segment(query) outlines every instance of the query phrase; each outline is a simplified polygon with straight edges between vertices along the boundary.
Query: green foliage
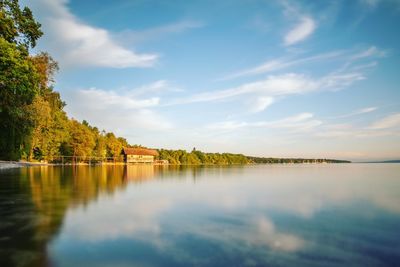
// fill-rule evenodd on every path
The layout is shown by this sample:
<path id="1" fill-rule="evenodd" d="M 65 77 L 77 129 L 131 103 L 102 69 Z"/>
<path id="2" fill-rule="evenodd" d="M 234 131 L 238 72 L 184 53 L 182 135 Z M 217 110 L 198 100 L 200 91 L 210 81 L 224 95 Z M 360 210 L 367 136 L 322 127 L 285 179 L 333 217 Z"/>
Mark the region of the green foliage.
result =
<path id="1" fill-rule="evenodd" d="M 114 134 L 115 133 L 107 133 L 105 137 L 106 137 L 107 156 L 108 157 L 118 157 L 121 153 L 121 151 L 123 147 L 123 145 Z"/>
<path id="2" fill-rule="evenodd" d="M 21 107 L 32 102 L 33 98 L 38 92 L 37 82 L 38 80 L 38 76 L 36 72 L 32 61 L 17 48 L 15 44 L 10 43 L 1 38 L 0 39 L 0 89 L 1 87 L 0 96 L 0 110 L 9 112 L 11 115 L 20 116 L 22 112 Z"/>
<path id="3" fill-rule="evenodd" d="M 29 109 L 29 105 L 32 104 L 33 100 L 38 93 L 38 89 L 37 84 L 38 78 L 32 61 L 13 44 L 8 42 L 0 37 L 0 129 L 0 158 L 7 159 L 16 159 L 20 158 L 22 154 L 27 154 L 29 150 L 29 136 L 33 127 L 33 122 L 29 116 L 26 116 Z"/>
<path id="4" fill-rule="evenodd" d="M 41 25 L 37 22 L 36 22 L 30 9 L 25 6 L 22 10 L 17 0 L 0 0 L 0 37 L 7 41 L 8 43 L 12 43 L 16 44 L 19 48 L 27 51 L 30 47 L 32 48 L 36 46 L 36 41 L 41 37 L 43 33 L 40 29 Z"/>
<path id="5" fill-rule="evenodd" d="M 163 160 L 168 160 L 170 164 L 195 165 L 217 165 L 240 164 L 246 164 L 250 162 L 247 157 L 241 154 L 219 153 L 205 153 L 198 150 L 193 149 L 193 151 L 189 153 L 184 150 L 169 150 L 161 149 L 158 150 L 159 154 L 158 159 Z"/>
<path id="6" fill-rule="evenodd" d="M 41 94 L 45 95 L 54 93 L 51 87 L 52 83 L 54 82 L 54 78 L 53 78 L 55 74 L 59 69 L 58 63 L 47 53 L 45 52 L 41 52 L 39 53 L 33 57 L 31 59 L 34 65 L 39 79 L 38 82 L 38 86 L 40 90 Z"/>
<path id="7" fill-rule="evenodd" d="M 248 158 L 252 163 L 265 164 L 274 164 L 279 163 L 283 164 L 304 163 L 350 163 L 350 161 L 341 160 L 329 159 L 313 159 L 293 158 L 275 158 L 255 157 L 248 157 Z"/>
<path id="8" fill-rule="evenodd" d="M 29 161 L 33 158 L 40 160 L 42 159 L 44 155 L 43 153 L 46 149 L 46 141 L 49 137 L 49 131 L 51 127 L 51 109 L 49 104 L 44 98 L 40 96 L 36 96 L 32 104 L 28 106 L 28 112 L 30 113 L 25 115 L 30 117 L 32 121 L 34 126 L 33 130 L 31 134 L 31 150 L 28 156 Z"/>
<path id="9" fill-rule="evenodd" d="M 82 124 L 77 121 L 72 119 L 69 123 L 69 130 L 70 136 L 69 141 L 69 145 L 74 156 L 84 157 L 91 156 L 96 143 L 95 142 L 95 137 L 91 131 L 89 127 L 84 124 Z"/>
<path id="10" fill-rule="evenodd" d="M 34 64 L 28 54 L 28 48 L 36 46 L 36 40 L 43 34 L 40 30 L 40 25 L 35 21 L 29 8 L 25 8 L 21 9 L 17 0 L 0 0 L 0 158 L 5 159 L 18 159 L 22 157 L 26 157 L 30 152 L 30 137 L 34 124 L 32 117 L 28 115 L 29 107 L 32 103 L 39 90 L 38 84 L 39 76 L 35 69 Z"/>

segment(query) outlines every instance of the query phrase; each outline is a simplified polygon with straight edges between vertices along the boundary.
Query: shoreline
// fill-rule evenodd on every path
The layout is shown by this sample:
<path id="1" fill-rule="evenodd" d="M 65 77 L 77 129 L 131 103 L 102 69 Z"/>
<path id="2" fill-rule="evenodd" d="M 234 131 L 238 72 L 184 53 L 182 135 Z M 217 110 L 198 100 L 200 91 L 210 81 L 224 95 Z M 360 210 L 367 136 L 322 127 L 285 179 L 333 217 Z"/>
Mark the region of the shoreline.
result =
<path id="1" fill-rule="evenodd" d="M 121 162 L 111 163 L 92 164 L 84 163 L 71 164 L 51 163 L 29 162 L 8 161 L 4 161 L 0 160 L 0 170 L 12 169 L 25 167 L 46 166 L 113 166 L 111 165 L 118 166 L 136 166 L 140 165 L 163 166 L 244 166 L 267 165 L 320 165 L 343 164 L 347 164 L 351 163 L 360 164 L 383 163 L 399 163 L 397 162 L 344 162 L 346 163 L 340 162 L 315 162 L 309 163 L 311 162 L 295 163 L 259 163 L 237 164 L 199 164 L 195 165 L 187 164 L 151 164 L 147 163 L 141 164 L 129 164 Z"/>
<path id="2" fill-rule="evenodd" d="M 137 165 L 141 165 L 164 166 L 242 166 L 249 165 L 247 166 L 262 165 L 296 165 L 303 164 L 308 165 L 335 164 L 339 164 L 343 162 L 334 163 L 336 162 L 315 162 L 309 163 L 311 162 L 295 163 L 296 162 L 290 163 L 258 163 L 236 164 L 195 164 L 197 165 L 189 164 L 145 164 L 147 163 L 141 164 L 128 164 L 123 162 L 119 162 L 111 163 L 106 162 L 98 164 L 78 163 L 73 164 L 69 163 L 65 164 L 57 163 L 47 163 L 19 161 L 6 161 L 0 160 L 0 170 L 18 168 L 24 167 L 47 166 L 98 166 L 105 165 L 103 166 L 118 165 L 122 165 L 126 166 L 133 165 L 131 166 Z M 351 163 L 350 161 L 345 163 Z"/>
<path id="3" fill-rule="evenodd" d="M 0 160 L 0 170 L 5 169 L 19 168 L 23 167 L 40 166 L 52 166 L 56 164 L 42 163 L 41 163 L 18 161 L 6 161 Z"/>

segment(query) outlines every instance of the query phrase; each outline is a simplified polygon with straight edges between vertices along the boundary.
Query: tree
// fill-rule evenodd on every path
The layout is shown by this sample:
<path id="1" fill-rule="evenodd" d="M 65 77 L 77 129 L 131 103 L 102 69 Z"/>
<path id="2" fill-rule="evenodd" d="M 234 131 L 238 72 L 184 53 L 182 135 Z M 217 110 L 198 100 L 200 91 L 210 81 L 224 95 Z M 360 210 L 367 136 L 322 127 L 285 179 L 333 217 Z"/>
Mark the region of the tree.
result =
<path id="1" fill-rule="evenodd" d="M 31 58 L 36 70 L 36 72 L 38 75 L 38 85 L 40 90 L 40 94 L 45 95 L 54 91 L 52 89 L 51 87 L 54 82 L 54 76 L 59 69 L 58 63 L 46 52 L 40 52 L 40 53 L 32 57 Z"/>
<path id="2" fill-rule="evenodd" d="M 37 39 L 42 35 L 40 28 L 40 24 L 35 21 L 29 8 L 25 8 L 21 9 L 17 0 L 0 0 L 0 158 L 7 159 L 19 159 L 20 157 L 29 153 L 30 141 L 30 136 L 33 126 L 33 122 L 30 116 L 26 116 L 28 111 L 28 107 L 38 93 L 38 75 L 31 59 L 28 54 L 29 47 L 33 48 L 36 44 Z"/>
<path id="3" fill-rule="evenodd" d="M 72 151 L 72 155 L 75 157 L 84 157 L 91 156 L 93 150 L 95 146 L 95 139 L 92 133 L 88 127 L 84 125 L 73 119 L 70 122 L 69 128 L 70 136 L 69 145 Z"/>
<path id="4" fill-rule="evenodd" d="M 96 143 L 94 151 L 94 156 L 103 158 L 106 157 L 107 153 L 107 149 L 106 138 L 104 134 L 102 133 L 97 134 Z"/>
<path id="5" fill-rule="evenodd" d="M 25 50 L 26 54 L 29 48 L 32 48 L 36 46 L 36 42 L 43 34 L 40 29 L 41 25 L 35 20 L 31 11 L 28 7 L 21 8 L 18 0 L 0 0 L 0 37 L 7 41 L 7 42 L 16 44 L 19 48 Z"/>
<path id="6" fill-rule="evenodd" d="M 106 136 L 107 155 L 107 157 L 111 157 L 116 158 L 120 156 L 122 151 L 123 145 L 114 134 L 115 133 L 107 133 Z"/>
<path id="7" fill-rule="evenodd" d="M 31 134 L 31 147 L 28 159 L 31 160 L 34 158 L 38 160 L 42 160 L 45 155 L 45 151 L 47 151 L 47 146 L 48 144 L 47 139 L 50 138 L 49 132 L 51 125 L 51 110 L 48 102 L 44 100 L 42 96 L 36 96 L 32 104 L 28 108 L 30 114 L 27 116 L 30 116 L 34 126 L 34 128 Z"/>
<path id="8" fill-rule="evenodd" d="M 27 108 L 32 102 L 38 92 L 37 84 L 38 78 L 31 60 L 18 49 L 15 44 L 10 43 L 0 38 L 0 125 L 0 158 L 9 159 L 19 159 L 23 153 L 29 151 L 29 137 L 33 124 L 29 117 L 26 116 Z"/>

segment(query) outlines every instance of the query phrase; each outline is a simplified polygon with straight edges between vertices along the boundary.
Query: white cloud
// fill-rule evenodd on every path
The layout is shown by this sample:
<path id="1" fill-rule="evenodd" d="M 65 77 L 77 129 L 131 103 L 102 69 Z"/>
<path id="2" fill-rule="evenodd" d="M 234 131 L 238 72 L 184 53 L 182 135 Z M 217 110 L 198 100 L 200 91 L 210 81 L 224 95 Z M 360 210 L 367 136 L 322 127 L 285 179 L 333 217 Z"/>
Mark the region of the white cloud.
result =
<path id="1" fill-rule="evenodd" d="M 130 237 L 144 233 L 148 236 L 157 237 L 160 231 L 160 227 L 158 223 L 157 217 L 170 208 L 171 204 L 169 199 L 164 198 L 155 200 L 145 199 L 141 199 L 119 194 L 113 199 L 103 198 L 98 202 L 92 203 L 87 207 L 79 207 L 70 211 L 66 218 L 66 222 L 67 226 L 65 230 L 66 235 L 81 241 L 92 242 L 97 242 L 116 239 L 129 236 Z M 114 208 L 118 205 L 119 209 Z M 119 212 L 123 209 L 124 213 Z M 92 216 L 87 216 L 88 213 Z M 114 223 L 118 221 L 117 225 Z M 85 225 L 88 227 L 81 227 Z"/>
<path id="2" fill-rule="evenodd" d="M 257 97 L 254 102 L 251 103 L 250 111 L 253 112 L 260 112 L 264 110 L 269 106 L 273 104 L 274 100 L 272 97 Z"/>
<path id="3" fill-rule="evenodd" d="M 288 252 L 292 252 L 300 250 L 304 248 L 306 242 L 301 238 L 295 235 L 283 233 L 277 231 L 273 222 L 265 217 L 260 217 L 256 222 L 256 228 L 258 232 L 257 235 L 259 237 L 255 237 L 255 242 L 268 245 L 271 249 L 284 251 Z"/>
<path id="4" fill-rule="evenodd" d="M 308 244 L 305 240 L 298 236 L 291 233 L 287 233 L 280 231 L 270 219 L 264 216 L 253 216 L 254 217 L 248 219 L 248 223 L 245 228 L 242 226 L 237 226 L 233 227 L 229 225 L 224 225 L 224 231 L 220 231 L 221 226 L 211 221 L 204 227 L 196 227 L 190 226 L 186 231 L 190 232 L 209 239 L 216 240 L 224 244 L 233 244 L 237 243 L 246 245 L 241 247 L 252 247 L 250 248 L 266 247 L 270 250 L 288 252 L 296 252 L 302 250 Z M 232 208 L 236 210 L 239 208 L 237 206 Z"/>
<path id="5" fill-rule="evenodd" d="M 86 107 L 99 110 L 106 109 L 111 106 L 119 107 L 121 109 L 136 109 L 153 107 L 159 105 L 159 98 L 155 97 L 150 98 L 146 99 L 136 99 L 132 97 L 125 95 L 119 94 L 114 91 L 109 91 L 93 88 L 89 89 L 85 89 L 78 91 L 79 96 L 82 101 Z M 95 100 L 90 101 L 91 97 Z"/>
<path id="6" fill-rule="evenodd" d="M 378 109 L 377 107 L 366 107 L 368 108 L 364 108 L 358 111 L 357 110 L 357 114 L 363 114 L 372 112 Z"/>
<path id="7" fill-rule="evenodd" d="M 316 24 L 314 20 L 310 17 L 309 16 L 305 16 L 300 18 L 299 24 L 298 24 L 284 36 L 284 44 L 287 46 L 293 45 L 300 42 L 304 40 L 308 37 L 314 32 L 316 28 Z"/>
<path id="8" fill-rule="evenodd" d="M 43 29 L 45 34 L 41 42 L 50 53 L 63 65 L 110 67 L 117 68 L 140 67 L 149 67 L 155 64 L 158 57 L 156 54 L 140 54 L 130 49 L 125 48 L 113 40 L 110 33 L 105 29 L 93 26 L 81 21 L 71 13 L 67 6 L 68 1 L 64 0 L 38 0 L 28 3 L 37 12 L 43 24 Z"/>
<path id="9" fill-rule="evenodd" d="M 304 13 L 300 10 L 301 8 L 295 3 L 284 0 L 280 0 L 279 2 L 283 7 L 283 12 L 285 16 L 288 20 L 297 20 L 297 24 L 284 36 L 284 45 L 289 46 L 293 45 L 305 40 L 307 38 L 314 32 L 317 26 L 316 23 L 312 17 L 308 15 L 304 15 Z"/>
<path id="10" fill-rule="evenodd" d="M 172 128 L 172 124 L 165 118 L 159 114 L 153 109 L 159 106 L 160 100 L 158 97 L 140 98 L 133 96 L 128 92 L 122 92 L 110 91 L 94 88 L 75 91 L 65 95 L 69 104 L 66 108 L 69 114 L 80 120 L 86 119 L 92 124 L 102 129 L 115 132 L 116 134 L 128 137 L 127 135 L 137 134 L 141 131 L 158 130 L 167 130 Z"/>
<path id="11" fill-rule="evenodd" d="M 373 130 L 380 129 L 387 129 L 391 128 L 400 127 L 400 113 L 396 113 L 388 116 L 373 123 L 369 126 L 369 129 L 375 129 Z"/>

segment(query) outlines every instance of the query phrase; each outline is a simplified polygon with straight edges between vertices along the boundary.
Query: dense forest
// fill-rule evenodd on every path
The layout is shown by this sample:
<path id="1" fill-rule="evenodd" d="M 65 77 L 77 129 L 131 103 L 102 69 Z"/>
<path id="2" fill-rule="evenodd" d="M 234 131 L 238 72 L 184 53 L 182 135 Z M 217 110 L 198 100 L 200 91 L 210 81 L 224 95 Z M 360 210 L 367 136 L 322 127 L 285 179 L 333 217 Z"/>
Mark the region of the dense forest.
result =
<path id="1" fill-rule="evenodd" d="M 64 109 L 66 104 L 62 100 L 59 93 L 54 89 L 54 76 L 59 69 L 56 61 L 46 52 L 39 52 L 33 55 L 31 50 L 36 46 L 36 42 L 43 34 L 41 26 L 35 19 L 30 9 L 26 7 L 21 8 L 17 0 L 0 0 L 0 160 L 17 160 L 59 162 L 61 158 L 66 162 L 73 160 L 83 161 L 88 158 L 101 161 L 108 159 L 118 161 L 122 160 L 121 152 L 123 147 L 135 147 L 128 143 L 126 139 L 117 136 L 111 132 L 100 131 L 97 127 L 92 126 L 85 120 L 81 122 L 68 117 Z M 195 149 L 190 152 L 183 150 L 170 150 L 160 149 L 158 159 L 168 160 L 170 164 L 236 164 L 259 163 L 282 163 L 315 162 L 315 160 L 293 159 L 280 159 L 247 157 L 241 154 L 217 153 L 204 153 Z M 331 160 L 317 160 L 317 162 L 339 162 Z"/>

